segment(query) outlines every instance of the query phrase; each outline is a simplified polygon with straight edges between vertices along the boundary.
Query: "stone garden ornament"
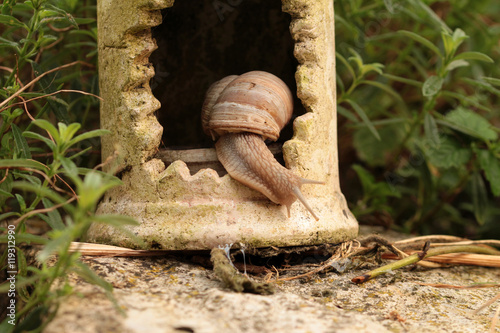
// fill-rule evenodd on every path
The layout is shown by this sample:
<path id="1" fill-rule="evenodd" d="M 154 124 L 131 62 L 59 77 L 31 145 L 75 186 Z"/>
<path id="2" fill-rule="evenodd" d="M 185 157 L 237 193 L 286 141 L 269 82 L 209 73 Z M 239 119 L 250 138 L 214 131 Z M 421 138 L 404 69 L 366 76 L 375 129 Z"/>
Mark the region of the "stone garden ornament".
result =
<path id="1" fill-rule="evenodd" d="M 101 127 L 111 130 L 111 134 L 102 138 L 102 160 L 113 160 L 107 166 L 122 179 L 123 185 L 108 191 L 99 206 L 98 212 L 133 216 L 140 224 L 129 229 L 151 248 L 176 250 L 207 249 L 230 243 L 256 247 L 309 245 L 341 242 L 357 237 L 358 224 L 348 208 L 339 186 L 337 150 L 334 29 L 333 1 L 329 0 L 235 1 L 204 1 L 198 6 L 186 7 L 187 0 L 98 0 L 99 80 L 101 95 Z M 256 29 L 276 28 L 278 24 L 262 22 L 267 17 L 278 17 L 276 22 L 287 21 L 285 28 L 275 36 L 286 36 L 292 43 L 290 54 L 282 54 L 286 42 L 276 41 L 277 51 L 270 51 L 268 56 L 228 61 L 213 62 L 214 53 L 240 52 L 246 45 L 231 49 L 235 33 L 245 37 Z M 165 139 L 172 124 L 161 120 L 167 106 L 183 105 L 179 99 L 191 103 L 196 111 L 180 110 L 182 125 L 178 135 L 186 135 L 199 125 L 200 130 L 193 137 L 194 147 L 179 147 Z M 181 75 L 182 63 L 175 65 L 169 60 L 162 63 L 172 74 L 164 80 L 166 86 L 152 87 L 151 82 L 159 82 L 153 52 L 157 49 L 156 60 L 173 52 L 186 52 L 203 64 L 194 66 L 190 75 Z M 89 240 L 129 247 L 138 246 L 125 235 L 107 226 L 94 224 L 89 231 Z M 187 36 L 195 36 L 198 27 L 201 45 L 189 50 L 191 41 L 181 36 L 171 39 L 151 35 L 165 24 L 189 22 Z M 178 88 L 182 84 L 193 89 L 187 94 L 174 94 L 165 99 L 155 92 Z M 290 137 L 280 138 L 282 127 L 290 129 Z M 254 15 L 249 23 L 239 24 L 245 15 Z M 168 15 L 176 9 L 186 8 L 185 14 Z M 214 139 L 215 143 L 195 143 L 207 139 Z M 204 42 L 214 37 L 216 46 Z M 168 86 L 169 79 L 180 83 Z M 233 66 L 241 66 L 241 71 L 235 72 Z M 279 144 L 269 147 L 269 143 L 277 140 Z"/>

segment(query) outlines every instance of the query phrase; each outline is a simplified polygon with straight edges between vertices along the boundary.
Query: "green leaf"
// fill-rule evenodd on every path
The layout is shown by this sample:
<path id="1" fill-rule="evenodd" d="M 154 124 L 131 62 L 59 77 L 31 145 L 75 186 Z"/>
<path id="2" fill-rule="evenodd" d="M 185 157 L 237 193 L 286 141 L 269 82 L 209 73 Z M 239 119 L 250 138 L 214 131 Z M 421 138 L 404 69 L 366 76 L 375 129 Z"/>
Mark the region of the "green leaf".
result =
<path id="1" fill-rule="evenodd" d="M 352 165 L 352 169 L 357 173 L 358 177 L 360 180 L 363 190 L 364 193 L 368 193 L 373 186 L 375 182 L 375 180 L 372 174 L 371 174 L 365 169 L 362 166 L 354 164 L 356 165 Z"/>
<path id="2" fill-rule="evenodd" d="M 40 170 L 46 172 L 49 170 L 46 166 L 39 162 L 32 160 L 27 160 L 19 159 L 13 160 L 7 159 L 1 160 L 0 158 L 0 167 L 19 168 L 30 168 Z"/>
<path id="3" fill-rule="evenodd" d="M 75 22 L 80 25 L 92 23 L 96 22 L 96 19 L 92 18 L 75 18 Z M 72 31 L 70 32 L 84 31 L 82 30 L 78 30 L 76 31 Z"/>
<path id="4" fill-rule="evenodd" d="M 454 129 L 471 136 L 481 139 L 485 141 L 489 140 L 494 141 L 498 139 L 498 134 L 493 130 L 492 126 L 487 119 L 476 113 L 470 110 L 460 107 L 450 112 L 445 116 L 445 120 L 453 125 L 455 124 Z"/>
<path id="5" fill-rule="evenodd" d="M 62 9 L 51 4 L 45 4 L 46 8 L 49 8 L 56 12 L 60 15 L 62 15 L 62 18 L 68 22 L 74 27 L 77 29 L 78 29 L 78 25 L 73 16 L 67 12 Z"/>
<path id="6" fill-rule="evenodd" d="M 97 137 L 112 133 L 108 130 L 102 129 L 96 129 L 98 130 L 93 130 L 79 135 L 71 140 L 70 142 L 70 146 L 71 146 L 79 142 L 90 138 Z"/>
<path id="7" fill-rule="evenodd" d="M 459 46 L 461 42 L 462 42 L 466 39 L 469 38 L 462 29 L 458 28 L 454 30 L 452 36 L 453 41 L 457 44 L 458 43 L 457 47 L 458 46 Z"/>
<path id="8" fill-rule="evenodd" d="M 67 106 L 62 104 L 56 99 L 51 98 L 47 98 L 46 100 L 50 108 L 53 112 L 57 120 L 65 123 L 69 123 L 68 113 Z M 56 91 L 58 87 L 54 87 L 54 79 L 56 74 L 49 74 L 39 79 L 38 84 L 44 92 L 48 93 L 52 93 Z M 39 64 L 35 62 L 31 62 L 33 69 L 34 73 L 39 77 L 44 71 Z"/>
<path id="9" fill-rule="evenodd" d="M 22 181 L 18 181 L 13 184 L 13 188 L 20 190 L 29 191 L 34 193 L 40 196 L 49 198 L 53 202 L 60 204 L 66 202 L 66 200 L 54 191 L 46 187 L 34 185 L 30 183 Z M 64 205 L 65 208 L 72 207 L 69 205 Z"/>
<path id="10" fill-rule="evenodd" d="M 384 0 L 384 4 L 386 8 L 390 14 L 394 14 L 395 12 L 393 2 L 392 0 Z"/>
<path id="11" fill-rule="evenodd" d="M 10 193 L 1 189 L 0 190 L 0 195 L 6 196 L 9 197 L 15 197 Z"/>
<path id="12" fill-rule="evenodd" d="M 356 74 L 354 69 L 346 59 L 340 53 L 336 52 L 336 56 L 338 60 L 340 60 L 341 63 L 344 64 L 351 75 L 351 76 L 353 79 L 356 78 Z"/>
<path id="13" fill-rule="evenodd" d="M 78 177 L 78 169 L 75 163 L 68 158 L 62 157 L 61 156 L 60 160 L 62 167 L 63 165 L 64 170 L 70 177 L 75 183 L 81 183 L 81 181 Z"/>
<path id="14" fill-rule="evenodd" d="M 479 80 L 466 78 L 462 78 L 461 80 L 473 86 L 478 87 L 487 91 L 500 97 L 500 90 L 496 88 L 490 83 L 483 79 Z M 485 110 L 489 112 L 492 110 L 490 109 Z"/>
<path id="15" fill-rule="evenodd" d="M 426 47 L 432 51 L 437 55 L 442 58 L 443 57 L 439 49 L 432 42 L 417 34 L 410 31 L 402 30 L 401 30 L 397 32 L 397 33 L 406 37 L 408 37 L 412 39 Z"/>
<path id="16" fill-rule="evenodd" d="M 337 105 L 337 112 L 341 115 L 345 117 L 355 123 L 358 123 L 359 121 L 357 117 L 349 110 L 339 105 L 338 107 Z"/>
<path id="17" fill-rule="evenodd" d="M 132 241 L 136 243 L 141 248 L 145 248 L 146 245 L 144 241 L 128 228 L 125 227 L 128 225 L 138 225 L 138 222 L 131 218 L 127 216 L 115 215 L 98 215 L 92 217 L 93 222 L 113 226 L 114 230 L 122 233 L 128 237 Z"/>
<path id="18" fill-rule="evenodd" d="M 0 37 L 0 47 L 2 46 L 6 46 L 14 48 L 17 52 L 18 54 L 19 52 L 19 43 L 13 41 Z"/>
<path id="19" fill-rule="evenodd" d="M 494 63 L 493 59 L 486 55 L 482 53 L 478 52 L 462 52 L 453 58 L 454 61 L 459 60 L 477 60 L 486 62 L 490 63 Z"/>
<path id="20" fill-rule="evenodd" d="M 85 154 L 90 150 L 92 149 L 92 147 L 88 147 L 84 149 L 83 149 L 77 153 L 74 154 L 69 157 L 67 157 L 71 160 L 73 160 L 78 157 Z"/>
<path id="21" fill-rule="evenodd" d="M 10 323 L 9 322 L 10 318 L 6 316 L 0 324 L 0 332 L 7 333 L 13 333 L 16 326 L 15 326 Z M 7 287 L 7 289 L 3 292 L 6 293 L 9 289 L 9 287 Z M 7 286 L 9 285 L 7 284 L 3 284 Z"/>
<path id="22" fill-rule="evenodd" d="M 54 125 L 53 125 L 49 122 L 43 119 L 37 119 L 32 122 L 32 123 L 37 126 L 47 131 L 52 137 L 55 141 L 57 145 L 61 143 L 61 139 L 58 131 Z"/>
<path id="23" fill-rule="evenodd" d="M 76 133 L 80 128 L 82 124 L 77 123 L 73 123 L 67 126 L 63 123 L 59 122 L 58 125 L 61 138 L 63 142 L 67 142 L 71 140 Z"/>
<path id="24" fill-rule="evenodd" d="M 13 6 L 15 6 L 17 0 L 4 0 L 3 4 L 0 6 L 1 8 L 1 13 L 3 14 L 10 15 L 12 12 Z M 3 332 L 3 330 L 0 330 L 1 331 Z"/>
<path id="25" fill-rule="evenodd" d="M 455 59 L 446 66 L 445 71 L 447 71 L 448 72 L 460 67 L 464 67 L 469 66 L 469 63 L 467 61 L 460 59 L 459 60 Z"/>
<path id="26" fill-rule="evenodd" d="M 384 68 L 384 65 L 379 63 L 373 63 L 369 64 L 365 64 L 360 68 L 361 72 L 361 77 L 363 77 L 368 73 L 372 71 L 377 72 L 375 73 L 381 74 L 383 73 L 382 69 Z"/>
<path id="27" fill-rule="evenodd" d="M 16 244 L 25 243 L 32 244 L 30 243 L 41 244 L 45 244 L 49 241 L 46 238 L 36 235 L 25 233 L 20 233 L 16 234 Z M 0 243 L 7 243 L 8 241 L 8 235 L 0 235 Z"/>
<path id="28" fill-rule="evenodd" d="M 346 102 L 350 104 L 353 108 L 354 110 L 362 120 L 368 128 L 373 135 L 380 141 L 381 140 L 380 136 L 378 132 L 364 111 L 355 101 L 351 100 L 346 100 Z"/>
<path id="29" fill-rule="evenodd" d="M 427 78 L 422 87 L 422 92 L 423 96 L 427 97 L 431 97 L 435 95 L 440 92 L 441 89 L 444 81 L 443 78 L 436 76 L 431 76 Z"/>
<path id="30" fill-rule="evenodd" d="M 55 143 L 49 139 L 37 133 L 28 131 L 25 131 L 23 134 L 24 137 L 26 137 L 42 141 L 43 142 L 54 152 L 55 152 L 57 148 Z"/>
<path id="31" fill-rule="evenodd" d="M 439 131 L 436 123 L 434 118 L 430 113 L 426 113 L 424 120 L 424 130 L 425 136 L 430 145 L 435 146 L 439 146 L 440 142 Z"/>
<path id="32" fill-rule="evenodd" d="M 488 200 L 486 188 L 483 180 L 481 176 L 478 172 L 474 172 L 471 178 L 471 193 L 473 206 L 474 210 L 474 214 L 479 224 L 483 225 L 485 221 L 485 217 L 487 214 L 487 204 Z"/>
<path id="33" fill-rule="evenodd" d="M 52 229 L 57 230 L 63 230 L 65 227 L 64 223 L 58 210 L 56 209 L 53 210 L 46 213 L 48 215 L 39 214 L 38 216 L 44 220 Z M 42 202 L 45 208 L 48 209 L 52 208 L 54 205 L 50 200 L 46 198 L 42 198 Z"/>
<path id="34" fill-rule="evenodd" d="M 455 53 L 458 47 L 462 44 L 464 40 L 468 38 L 464 31 L 459 28 L 458 28 L 452 33 L 454 34 L 451 34 L 447 31 L 442 31 L 441 35 L 442 37 L 444 47 L 445 51 L 446 59 L 450 59 Z"/>
<path id="35" fill-rule="evenodd" d="M 17 267 L 18 275 L 23 276 L 27 276 L 27 267 L 28 267 L 26 258 L 23 251 L 18 247 L 16 247 L 17 263 Z M 30 296 L 28 291 L 26 287 L 22 287 L 18 287 L 16 288 L 20 297 L 26 302 L 28 301 Z"/>
<path id="36" fill-rule="evenodd" d="M 31 159 L 31 155 L 29 147 L 25 139 L 22 135 L 22 133 L 18 126 L 12 123 L 11 126 L 14 140 L 16 153 L 18 157 L 20 157 L 24 159 Z"/>
<path id="37" fill-rule="evenodd" d="M 15 196 L 17 200 L 20 207 L 21 212 L 25 212 L 26 210 L 26 204 L 24 199 L 20 194 L 16 193 Z"/>
<path id="38" fill-rule="evenodd" d="M 400 197 L 400 193 L 394 190 L 386 181 L 380 182 L 375 181 L 375 177 L 360 165 L 353 165 L 352 167 L 356 172 L 361 182 L 363 189 L 364 194 L 370 198 L 377 199 L 384 199 L 381 201 L 385 202 L 387 200 L 382 197 Z"/>
<path id="39" fill-rule="evenodd" d="M 392 151 L 398 148 L 405 135 L 405 125 L 400 123 L 389 124 L 379 128 L 378 133 L 380 134 L 381 140 L 375 140 L 372 133 L 366 126 L 358 129 L 354 133 L 353 144 L 360 159 L 371 166 L 384 166 L 386 163 L 386 158 L 390 153 Z"/>
<path id="40" fill-rule="evenodd" d="M 480 150 L 477 154 L 479 163 L 481 167 L 485 174 L 487 180 L 489 181 L 491 190 L 494 196 L 500 196 L 500 160 L 491 152 L 487 150 Z"/>
<path id="41" fill-rule="evenodd" d="M 422 82 L 420 81 L 415 80 L 402 77 L 393 75 L 386 73 L 381 74 L 388 79 L 394 81 L 403 83 L 417 87 L 422 87 Z"/>
<path id="42" fill-rule="evenodd" d="M 77 184 L 77 190 L 79 197 L 79 205 L 82 209 L 89 210 L 93 210 L 97 204 L 98 201 L 105 192 L 110 189 L 122 183 L 114 177 L 104 176 L 100 173 L 92 171 L 87 173 L 82 184 Z"/>
<path id="43" fill-rule="evenodd" d="M 491 84 L 496 86 L 500 86 L 500 79 L 491 77 L 482 77 L 483 80 Z"/>
<path id="44" fill-rule="evenodd" d="M 354 50 L 353 48 L 349 48 L 349 52 L 353 55 L 352 56 L 348 58 L 348 61 L 355 63 L 357 68 L 358 68 L 360 71 L 363 66 L 363 60 L 359 53 Z"/>
<path id="45" fill-rule="evenodd" d="M 43 324 L 44 318 L 46 318 L 48 311 L 49 313 L 49 308 L 45 305 L 40 305 L 33 310 L 29 312 L 27 316 L 21 320 L 17 327 L 15 332 L 22 332 L 33 331 L 38 328 L 40 328 Z"/>
<path id="46" fill-rule="evenodd" d="M 470 160 L 471 156 L 471 152 L 468 148 L 463 148 L 460 144 L 452 138 L 448 136 L 444 136 L 440 138 L 440 146 L 433 145 L 426 148 L 424 145 L 423 149 L 428 158 L 428 161 L 433 165 L 440 168 L 445 168 L 460 167 L 466 164 Z"/>
<path id="47" fill-rule="evenodd" d="M 485 106 L 484 106 L 479 102 L 477 97 L 473 96 L 470 97 L 465 95 L 462 93 L 457 93 L 449 91 L 443 90 L 441 93 L 443 96 L 455 99 L 461 102 L 461 104 L 465 107 L 469 106 L 473 106 L 479 110 L 481 110 L 487 112 L 491 112 L 491 109 Z"/>
<path id="48" fill-rule="evenodd" d="M 442 34 L 443 45 L 444 47 L 446 57 L 448 57 L 452 56 L 456 49 L 451 35 L 443 31 Z"/>
<path id="49" fill-rule="evenodd" d="M 54 253 L 58 253 L 66 246 L 72 241 L 70 233 L 72 230 L 66 229 L 62 231 L 53 232 L 54 238 L 48 242 L 40 252 L 38 252 L 37 257 L 39 261 L 44 262 Z"/>
<path id="50" fill-rule="evenodd" d="M 40 179 L 40 178 L 24 172 L 25 171 L 13 171 L 13 174 L 15 174 L 16 179 L 22 179 L 26 180 L 31 183 L 35 185 L 41 185 L 42 183 Z"/>
<path id="51" fill-rule="evenodd" d="M 28 278 L 22 278 L 18 276 L 17 275 L 16 284 L 16 288 L 19 288 L 25 286 L 31 285 L 35 282 L 40 279 L 40 275 L 35 275 Z M 4 283 L 0 284 L 0 294 L 5 293 L 9 290 L 9 286 L 10 287 L 8 283 Z"/>
<path id="52" fill-rule="evenodd" d="M 404 102 L 400 95 L 393 89 L 388 85 L 380 82 L 374 81 L 363 80 L 360 84 L 365 84 L 373 86 L 378 88 L 382 90 L 393 97 L 400 102 Z"/>
<path id="53" fill-rule="evenodd" d="M 95 285 L 99 286 L 110 293 L 113 289 L 113 288 L 111 284 L 100 277 L 86 265 L 78 261 L 76 262 L 75 262 L 73 267 L 70 269 L 88 282 Z"/>
<path id="54" fill-rule="evenodd" d="M 0 221 L 2 221 L 10 217 L 15 217 L 13 216 L 17 217 L 21 215 L 20 214 L 16 212 L 10 212 L 6 213 L 0 214 Z M 10 195 L 10 197 L 13 197 L 13 195 Z"/>
<path id="55" fill-rule="evenodd" d="M 418 13 L 420 17 L 418 18 L 422 17 L 432 22 L 437 26 L 441 28 L 441 29 L 450 33 L 452 31 L 435 11 L 426 4 L 427 3 L 422 0 L 410 0 L 409 2 L 414 8 L 409 7 L 412 12 L 416 10 L 414 9 L 420 8 L 423 12 L 423 16 L 422 13 Z M 403 8 L 406 6 L 402 6 Z"/>
<path id="56" fill-rule="evenodd" d="M 10 15 L 0 14 L 0 24 L 3 24 L 14 27 L 18 27 L 22 28 L 26 30 L 29 30 L 28 26 L 20 21 L 16 18 Z"/>

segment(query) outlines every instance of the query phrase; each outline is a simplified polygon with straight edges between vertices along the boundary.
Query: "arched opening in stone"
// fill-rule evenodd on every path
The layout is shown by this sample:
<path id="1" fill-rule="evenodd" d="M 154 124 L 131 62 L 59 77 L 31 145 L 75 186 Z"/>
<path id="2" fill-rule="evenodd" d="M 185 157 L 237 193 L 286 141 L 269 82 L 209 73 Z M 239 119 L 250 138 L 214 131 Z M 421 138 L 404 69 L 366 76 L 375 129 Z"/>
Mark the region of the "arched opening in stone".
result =
<path id="1" fill-rule="evenodd" d="M 214 144 L 211 139 L 203 133 L 200 116 L 201 108 L 206 90 L 214 82 L 228 75 L 240 74 L 253 70 L 263 70 L 274 74 L 282 79 L 289 87 L 295 96 L 294 117 L 281 133 L 278 143 L 282 143 L 293 136 L 292 120 L 305 112 L 300 100 L 296 96 L 295 72 L 298 64 L 293 55 L 294 43 L 289 30 L 291 19 L 290 15 L 281 11 L 281 0 L 176 0 L 173 6 L 162 10 L 163 23 L 151 30 L 159 48 L 151 54 L 150 60 L 155 68 L 155 76 L 151 82 L 151 88 L 154 95 L 161 103 L 161 107 L 157 112 L 157 117 L 164 130 L 160 150 L 158 156 L 168 164 L 177 159 L 185 160 L 192 174 L 202 168 L 210 167 L 215 169 L 221 174 L 225 173 L 218 163 L 212 148 Z M 278 160 L 283 159 L 278 155 L 281 151 L 278 146 L 276 150 Z"/>

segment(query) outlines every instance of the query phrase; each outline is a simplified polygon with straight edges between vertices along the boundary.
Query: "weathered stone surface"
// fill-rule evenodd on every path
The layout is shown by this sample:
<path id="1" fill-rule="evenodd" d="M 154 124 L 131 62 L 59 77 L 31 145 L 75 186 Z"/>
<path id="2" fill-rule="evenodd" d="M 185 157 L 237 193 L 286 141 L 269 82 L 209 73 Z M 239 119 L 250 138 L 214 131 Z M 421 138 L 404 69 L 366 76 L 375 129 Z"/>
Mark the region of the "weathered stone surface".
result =
<path id="1" fill-rule="evenodd" d="M 296 94 L 301 100 L 305 114 L 296 116 L 293 125 L 293 138 L 283 144 L 283 156 L 286 166 L 302 177 L 324 181 L 326 186 L 305 184 L 301 190 L 320 219 L 316 221 L 300 203 L 293 204 L 289 219 L 285 207 L 273 203 L 260 193 L 250 189 L 226 175 L 221 177 L 213 169 L 203 169 L 192 176 L 185 162 L 179 160 L 167 165 L 155 155 L 160 148 L 163 128 L 154 115 L 161 105 L 151 92 L 149 84 L 154 75 L 154 69 L 148 58 L 157 46 L 149 30 L 163 21 L 160 9 L 172 6 L 173 0 L 124 0 L 117 3 L 107 0 L 99 0 L 98 6 L 100 90 L 103 101 L 101 105 L 101 126 L 113 132 L 103 138 L 103 160 L 115 155 L 114 163 L 124 184 L 107 192 L 98 212 L 104 214 L 121 214 L 135 217 L 141 224 L 131 230 L 151 248 L 176 249 L 207 249 L 220 244 L 241 242 L 256 247 L 273 246 L 287 246 L 341 242 L 356 237 L 358 229 L 357 221 L 350 212 L 339 187 L 336 130 L 334 23 L 333 1 L 282 0 L 282 10 L 291 15 L 290 34 L 295 41 L 294 55 L 299 64 L 295 73 Z M 89 237 L 92 241 L 123 246 L 133 246 L 129 239 L 105 225 L 96 224 L 89 231 Z M 199 17 L 212 16 L 205 28 L 222 23 L 215 14 L 213 5 L 205 3 L 199 10 L 206 9 Z M 188 13 L 186 17 L 175 18 L 194 20 L 195 14 Z M 234 8 L 227 13 L 235 14 L 238 10 Z M 196 121 L 190 118 L 186 124 Z"/>
<path id="2" fill-rule="evenodd" d="M 314 276 L 309 280 L 296 280 L 276 283 L 276 293 L 268 296 L 236 293 L 222 288 L 213 272 L 196 265 L 180 261 L 174 257 L 162 258 L 98 258 L 86 257 L 85 261 L 100 275 L 112 283 L 115 288 L 114 295 L 126 315 L 122 316 L 98 289 L 81 281 L 73 281 L 80 296 L 72 296 L 64 303 L 55 319 L 46 329 L 45 333 L 72 332 L 76 333 L 107 332 L 194 332 L 198 333 L 211 332 L 284 332 L 289 333 L 320 332 L 466 332 L 476 333 L 487 332 L 498 302 L 475 316 L 471 312 L 499 293 L 498 288 L 464 289 L 446 289 L 420 285 L 419 283 L 429 283 L 465 286 L 480 283 L 498 283 L 500 279 L 500 270 L 496 269 L 469 266 L 435 269 L 400 270 L 361 285 L 351 283 L 352 278 L 365 272 L 374 266 L 339 274 L 331 272 Z"/>

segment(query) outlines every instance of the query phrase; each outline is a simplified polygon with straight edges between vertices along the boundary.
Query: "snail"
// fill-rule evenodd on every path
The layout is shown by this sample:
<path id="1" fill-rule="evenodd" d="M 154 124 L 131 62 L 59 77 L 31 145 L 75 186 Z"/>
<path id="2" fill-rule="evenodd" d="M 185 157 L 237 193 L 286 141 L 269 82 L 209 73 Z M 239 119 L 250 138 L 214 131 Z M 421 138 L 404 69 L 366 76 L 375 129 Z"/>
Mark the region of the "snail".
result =
<path id="1" fill-rule="evenodd" d="M 325 184 L 324 182 L 301 178 L 279 163 L 265 144 L 265 140 L 277 141 L 281 130 L 291 118 L 293 110 L 293 102 L 292 93 L 284 82 L 273 74 L 261 71 L 252 71 L 239 76 L 235 75 L 228 76 L 212 84 L 206 94 L 202 109 L 202 123 L 204 132 L 216 142 L 215 146 L 218 159 L 231 177 L 247 186 L 260 192 L 276 204 L 286 205 L 289 218 L 291 206 L 298 198 L 315 219 L 320 220 L 305 199 L 300 190 L 302 184 Z"/>

